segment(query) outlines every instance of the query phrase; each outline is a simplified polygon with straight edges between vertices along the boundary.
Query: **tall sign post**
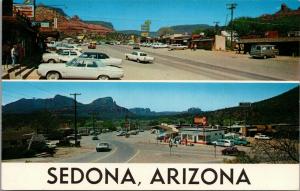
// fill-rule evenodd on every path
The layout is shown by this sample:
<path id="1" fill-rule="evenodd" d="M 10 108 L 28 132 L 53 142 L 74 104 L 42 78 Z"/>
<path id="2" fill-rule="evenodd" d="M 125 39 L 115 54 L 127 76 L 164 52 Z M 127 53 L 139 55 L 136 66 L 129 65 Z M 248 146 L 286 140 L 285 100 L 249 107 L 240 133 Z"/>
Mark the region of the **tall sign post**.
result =
<path id="1" fill-rule="evenodd" d="M 144 24 L 141 25 L 141 36 L 146 38 L 149 37 L 150 29 L 151 21 L 150 20 L 146 20 L 144 23 Z"/>

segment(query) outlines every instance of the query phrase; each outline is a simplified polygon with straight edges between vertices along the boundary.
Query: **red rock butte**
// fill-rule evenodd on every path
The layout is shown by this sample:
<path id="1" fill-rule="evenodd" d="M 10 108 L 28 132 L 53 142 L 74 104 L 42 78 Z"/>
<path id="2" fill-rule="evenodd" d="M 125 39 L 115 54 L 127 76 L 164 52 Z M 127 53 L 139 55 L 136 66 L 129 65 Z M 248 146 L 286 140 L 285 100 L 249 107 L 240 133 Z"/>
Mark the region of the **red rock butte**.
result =
<path id="1" fill-rule="evenodd" d="M 55 9 L 49 8 L 43 6 L 39 6 L 36 8 L 35 15 L 35 20 L 40 22 L 43 21 L 48 21 L 53 22 L 55 17 L 57 18 L 57 30 L 67 35 L 91 34 L 104 35 L 113 31 L 114 30 L 100 25 L 85 23 L 86 22 L 79 20 L 81 19 L 77 16 L 73 16 L 72 18 L 68 18 L 57 11 Z"/>

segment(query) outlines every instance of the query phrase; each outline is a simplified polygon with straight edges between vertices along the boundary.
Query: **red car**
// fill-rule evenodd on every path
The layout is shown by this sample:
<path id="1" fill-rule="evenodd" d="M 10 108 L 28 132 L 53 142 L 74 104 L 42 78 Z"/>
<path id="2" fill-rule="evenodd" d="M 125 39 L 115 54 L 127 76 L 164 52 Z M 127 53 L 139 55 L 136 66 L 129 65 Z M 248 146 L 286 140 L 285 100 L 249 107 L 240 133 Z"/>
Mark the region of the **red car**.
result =
<path id="1" fill-rule="evenodd" d="M 232 155 L 230 156 L 244 155 L 245 153 L 244 151 L 240 151 L 235 147 L 230 147 L 226 148 L 221 151 L 222 153 L 222 155 Z"/>

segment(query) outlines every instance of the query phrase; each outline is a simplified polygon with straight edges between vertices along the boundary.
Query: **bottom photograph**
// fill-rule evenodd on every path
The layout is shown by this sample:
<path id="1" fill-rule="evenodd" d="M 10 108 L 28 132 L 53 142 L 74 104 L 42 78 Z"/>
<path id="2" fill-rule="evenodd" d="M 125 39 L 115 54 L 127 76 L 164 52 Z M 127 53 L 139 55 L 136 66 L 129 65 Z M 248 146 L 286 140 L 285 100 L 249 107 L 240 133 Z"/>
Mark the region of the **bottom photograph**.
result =
<path id="1" fill-rule="evenodd" d="M 158 82 L 41 82 L 4 81 L 2 85 L 2 162 L 35 163 L 175 163 L 268 163 L 299 164 L 299 83 L 236 83 Z"/>

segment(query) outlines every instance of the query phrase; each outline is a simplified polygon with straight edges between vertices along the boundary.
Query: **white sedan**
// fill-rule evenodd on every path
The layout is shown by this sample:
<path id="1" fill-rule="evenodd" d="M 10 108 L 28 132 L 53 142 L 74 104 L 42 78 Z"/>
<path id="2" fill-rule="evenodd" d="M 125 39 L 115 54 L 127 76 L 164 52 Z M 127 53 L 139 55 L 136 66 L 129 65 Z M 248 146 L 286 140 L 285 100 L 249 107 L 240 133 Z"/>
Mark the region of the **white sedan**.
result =
<path id="1" fill-rule="evenodd" d="M 129 60 L 133 60 L 139 62 L 153 62 L 154 60 L 154 58 L 149 56 L 145 53 L 143 52 L 135 51 L 129 54 L 125 54 L 126 59 Z"/>
<path id="2" fill-rule="evenodd" d="M 81 55 L 81 52 L 74 50 L 59 50 L 55 52 L 44 53 L 42 56 L 42 58 L 43 62 L 52 63 L 67 62 Z"/>
<path id="3" fill-rule="evenodd" d="M 83 58 L 100 59 L 103 64 L 108 65 L 120 66 L 122 63 L 122 59 L 109 57 L 107 54 L 100 52 L 85 52 L 81 54 L 80 57 Z"/>
<path id="4" fill-rule="evenodd" d="M 118 67 L 112 66 L 107 66 L 101 62 L 101 60 L 88 59 L 80 58 L 76 58 L 66 63 L 50 64 L 40 64 L 37 71 L 40 76 L 45 77 L 49 80 L 57 80 L 61 78 L 90 79 L 106 80 L 111 79 L 121 79 L 124 75 L 124 70 Z"/>

